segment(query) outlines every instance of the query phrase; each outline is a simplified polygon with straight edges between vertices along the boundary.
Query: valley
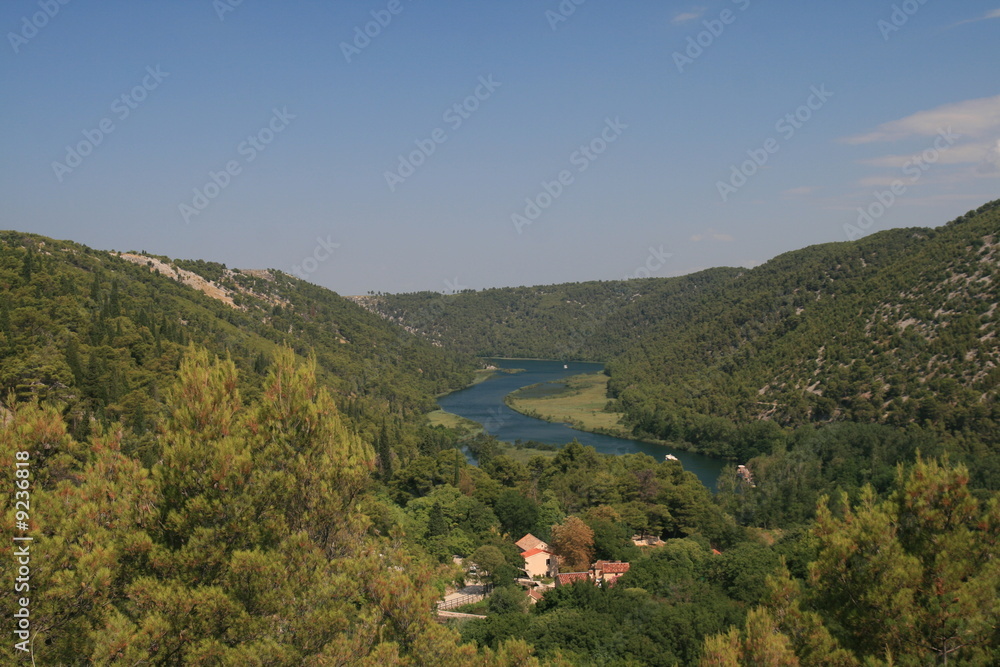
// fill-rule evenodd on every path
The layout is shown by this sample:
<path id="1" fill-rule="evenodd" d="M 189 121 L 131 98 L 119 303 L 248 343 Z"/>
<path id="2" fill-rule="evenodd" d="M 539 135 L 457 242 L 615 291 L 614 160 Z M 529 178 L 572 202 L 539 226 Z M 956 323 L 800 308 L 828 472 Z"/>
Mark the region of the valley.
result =
<path id="1" fill-rule="evenodd" d="M 621 664 L 694 664 L 703 656 L 724 655 L 733 632 L 752 634 L 766 620 L 768 637 L 804 637 L 798 618 L 809 613 L 811 631 L 797 652 L 841 656 L 840 665 L 885 664 L 867 639 L 872 622 L 841 615 L 844 549 L 863 552 L 882 569 L 849 584 L 869 596 L 903 588 L 909 603 L 862 610 L 907 632 L 878 634 L 899 656 L 932 631 L 900 621 L 924 613 L 934 624 L 957 623 L 978 642 L 967 664 L 986 664 L 996 655 L 987 631 L 1000 581 L 989 559 L 998 536 L 1000 346 L 996 335 L 999 208 L 994 202 L 936 229 L 891 230 L 854 242 L 804 248 L 748 270 L 714 269 L 683 277 L 349 299 L 278 271 L 238 270 L 205 260 L 178 260 L 142 252 L 117 253 L 18 232 L 0 232 L 0 389 L 4 394 L 0 462 L 27 455 L 32 462 L 32 549 L 61 567 L 31 572 L 39 591 L 32 612 L 42 627 L 68 623 L 69 633 L 45 635 L 54 663 L 70 661 L 82 645 L 100 663 L 110 635 L 121 658 L 149 662 L 165 644 L 196 662 L 218 650 L 230 659 L 293 664 L 321 645 L 350 654 L 346 638 L 357 635 L 389 652 L 415 645 L 437 665 L 458 654 L 462 665 L 592 664 L 594 627 L 630 637 Z M 475 608 L 486 616 L 434 621 L 434 601 L 472 576 L 497 588 Z M 573 575 L 564 586 L 525 593 L 554 579 L 526 577 L 529 558 L 514 542 L 521 537 L 542 541 Z M 960 614 L 924 604 L 920 593 L 931 581 L 958 602 Z M 297 619 L 298 635 L 275 642 L 274 619 Z M 622 584 L 596 587 L 587 578 L 611 569 Z M 963 517 L 943 525 L 935 518 L 957 502 Z M 941 559 L 958 564 L 955 577 L 934 570 Z M 907 525 L 907 534 L 881 534 L 879 525 Z M 203 650 L 176 640 L 191 635 L 213 648 Z M 239 619 L 237 635 L 217 621 Z M 106 579 L 89 584 L 95 562 Z M 498 656 L 530 655 L 528 664 Z"/>
<path id="2" fill-rule="evenodd" d="M 5 140 L 0 166 L 0 535 L 0 666 L 95 665 L 114 667 L 992 667 L 1000 665 L 1000 111 L 997 3 L 908 0 L 817 2 L 410 2 L 80 2 L 0 2 L 12 54 L 1 70 Z"/>

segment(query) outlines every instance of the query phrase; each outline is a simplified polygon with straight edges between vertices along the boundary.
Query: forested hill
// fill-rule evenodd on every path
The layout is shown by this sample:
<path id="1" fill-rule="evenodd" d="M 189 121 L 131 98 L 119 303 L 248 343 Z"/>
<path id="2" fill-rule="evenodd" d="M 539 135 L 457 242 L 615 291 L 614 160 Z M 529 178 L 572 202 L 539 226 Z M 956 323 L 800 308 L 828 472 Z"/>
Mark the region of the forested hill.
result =
<path id="1" fill-rule="evenodd" d="M 111 252 L 14 232 L 0 233 L 0 462 L 18 488 L 0 497 L 0 514 L 16 536 L 0 548 L 9 587 L 24 595 L 0 597 L 0 615 L 19 623 L 1 657 L 42 664 L 431 665 L 446 667 L 539 667 L 543 665 L 842 665 L 998 665 L 1000 474 L 996 429 L 996 256 L 1000 209 L 992 205 L 938 230 L 898 230 L 786 254 L 753 271 L 720 269 L 678 279 L 415 297 L 405 323 L 444 322 L 436 334 L 476 351 L 502 353 L 485 336 L 519 332 L 522 354 L 572 353 L 611 358 L 612 389 L 635 429 L 747 463 L 752 479 L 728 466 L 715 497 L 677 462 L 640 454 L 603 456 L 574 442 L 554 454 L 427 422 L 433 394 L 468 382 L 474 362 L 326 291 L 275 271 L 236 271 L 217 264 Z M 569 574 L 615 560 L 625 573 L 615 586 L 582 581 L 546 590 L 534 605 L 516 582 L 526 562 L 515 540 L 529 533 L 547 542 Z M 487 617 L 437 623 L 434 602 L 469 577 L 497 586 L 488 599 L 464 608 Z"/>
<path id="2" fill-rule="evenodd" d="M 715 294 L 720 286 L 731 284 L 745 270 L 729 268 L 717 268 L 678 278 L 588 282 L 530 287 L 495 288 L 444 295 L 431 292 L 352 297 L 356 302 L 384 317 L 451 349 L 482 356 L 492 356 L 603 361 L 623 352 L 643 336 L 651 322 L 682 322 L 710 294 Z"/>
<path id="3" fill-rule="evenodd" d="M 1000 234 L 1000 208 L 995 201 L 938 229 L 901 229 L 880 233 L 852 243 L 827 244 L 785 254 L 745 274 L 684 323 L 655 326 L 646 338 L 612 363 L 612 390 L 638 430 L 697 444 L 726 440 L 730 425 L 768 419 L 787 426 L 834 420 L 928 426 L 940 432 L 996 444 L 1000 353 L 997 325 Z"/>
<path id="4" fill-rule="evenodd" d="M 717 269 L 677 278 L 497 289 L 433 297 L 426 293 L 365 297 L 368 307 L 431 338 L 477 354 L 608 360 L 610 388 L 635 431 L 715 454 L 736 455 L 734 429 L 763 420 L 791 426 L 832 421 L 851 421 L 923 426 L 966 442 L 966 449 L 998 444 L 996 389 L 1000 376 L 1000 345 L 997 334 L 997 252 L 1000 241 L 1000 209 L 995 201 L 936 229 L 893 229 L 855 241 L 818 245 L 782 255 L 752 270 Z"/>
<path id="5" fill-rule="evenodd" d="M 0 233 L 0 393 L 15 392 L 20 400 L 34 396 L 59 403 L 77 436 L 84 438 L 94 419 L 105 424 L 120 420 L 139 434 L 151 429 L 160 414 L 160 390 L 172 383 L 185 347 L 191 342 L 233 360 L 240 372 L 243 394 L 254 397 L 277 348 L 288 345 L 300 356 L 316 355 L 320 382 L 331 388 L 345 415 L 370 425 L 388 416 L 398 420 L 432 409 L 434 395 L 465 385 L 471 379 L 472 361 L 421 340 L 330 291 L 277 271 L 241 271 L 205 261 L 182 261 L 138 253 L 103 252 L 74 243 L 15 232 Z"/>

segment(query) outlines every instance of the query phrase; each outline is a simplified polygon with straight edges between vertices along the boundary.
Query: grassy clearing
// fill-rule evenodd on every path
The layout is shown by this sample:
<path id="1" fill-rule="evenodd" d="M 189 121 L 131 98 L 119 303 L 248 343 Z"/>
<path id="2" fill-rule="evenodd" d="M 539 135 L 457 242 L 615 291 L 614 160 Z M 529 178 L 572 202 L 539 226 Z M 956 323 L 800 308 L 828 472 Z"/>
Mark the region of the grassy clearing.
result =
<path id="1" fill-rule="evenodd" d="M 474 377 L 472 383 L 468 386 L 473 386 L 491 378 L 496 373 L 496 369 L 478 369 L 474 371 Z"/>
<path id="2" fill-rule="evenodd" d="M 557 454 L 559 448 L 551 449 L 536 449 L 529 446 L 507 445 L 502 449 L 502 453 L 521 463 L 527 464 L 533 456 L 553 457 Z"/>
<path id="3" fill-rule="evenodd" d="M 428 420 L 431 426 L 443 426 L 449 428 L 455 429 L 463 433 L 469 434 L 482 431 L 482 425 L 474 421 L 467 419 L 455 414 L 438 409 L 427 414 Z"/>
<path id="4" fill-rule="evenodd" d="M 625 428 L 620 425 L 621 414 L 606 412 L 608 378 L 602 372 L 574 376 L 567 379 L 524 388 L 507 395 L 506 404 L 520 413 L 552 422 L 567 423 L 580 430 L 606 433 L 623 437 L 630 437 Z"/>
<path id="5" fill-rule="evenodd" d="M 486 615 L 488 614 L 488 599 L 484 599 L 474 603 L 463 605 L 454 609 L 450 610 L 459 613 Z"/>

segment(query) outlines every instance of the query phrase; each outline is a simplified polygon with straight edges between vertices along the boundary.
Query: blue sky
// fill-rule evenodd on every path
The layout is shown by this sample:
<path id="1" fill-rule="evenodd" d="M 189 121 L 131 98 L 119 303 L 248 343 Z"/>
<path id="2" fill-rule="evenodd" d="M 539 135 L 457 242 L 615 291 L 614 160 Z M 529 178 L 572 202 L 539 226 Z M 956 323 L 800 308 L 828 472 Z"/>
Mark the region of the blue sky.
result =
<path id="1" fill-rule="evenodd" d="M 977 2 L 848 0 L 835 3 L 747 0 L 612 3 L 606 0 L 471 2 L 408 0 L 345 2 L 74 0 L 9 0 L 0 7 L 3 150 L 0 159 L 0 228 L 34 232 L 103 248 L 216 260 L 233 267 L 283 269 L 345 294 L 537 284 L 650 275 L 671 276 L 719 265 L 754 265 L 785 251 L 898 226 L 937 226 L 996 197 L 1000 180 L 999 0 Z"/>

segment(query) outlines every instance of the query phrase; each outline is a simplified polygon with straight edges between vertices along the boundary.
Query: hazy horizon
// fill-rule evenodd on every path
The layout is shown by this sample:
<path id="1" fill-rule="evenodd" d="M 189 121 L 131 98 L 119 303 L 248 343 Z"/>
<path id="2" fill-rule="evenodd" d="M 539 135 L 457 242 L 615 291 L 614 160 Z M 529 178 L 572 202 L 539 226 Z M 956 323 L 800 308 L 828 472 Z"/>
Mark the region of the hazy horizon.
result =
<path id="1" fill-rule="evenodd" d="M 849 2 L 819 6 L 739 0 L 622 5 L 582 0 L 478 6 L 393 0 L 331 6 L 313 3 L 270 4 L 219 0 L 168 6 L 38 0 L 5 4 L 0 11 L 6 42 L 0 78 L 9 94 L 0 114 L 9 135 L 2 165 L 3 227 L 113 249 L 223 262 L 233 268 L 279 268 L 346 295 L 432 291 L 682 275 L 718 266 L 754 266 L 786 251 L 896 227 L 936 227 L 995 198 L 1000 177 L 1000 91 L 986 74 L 1000 62 L 995 43 L 1000 3 Z"/>

